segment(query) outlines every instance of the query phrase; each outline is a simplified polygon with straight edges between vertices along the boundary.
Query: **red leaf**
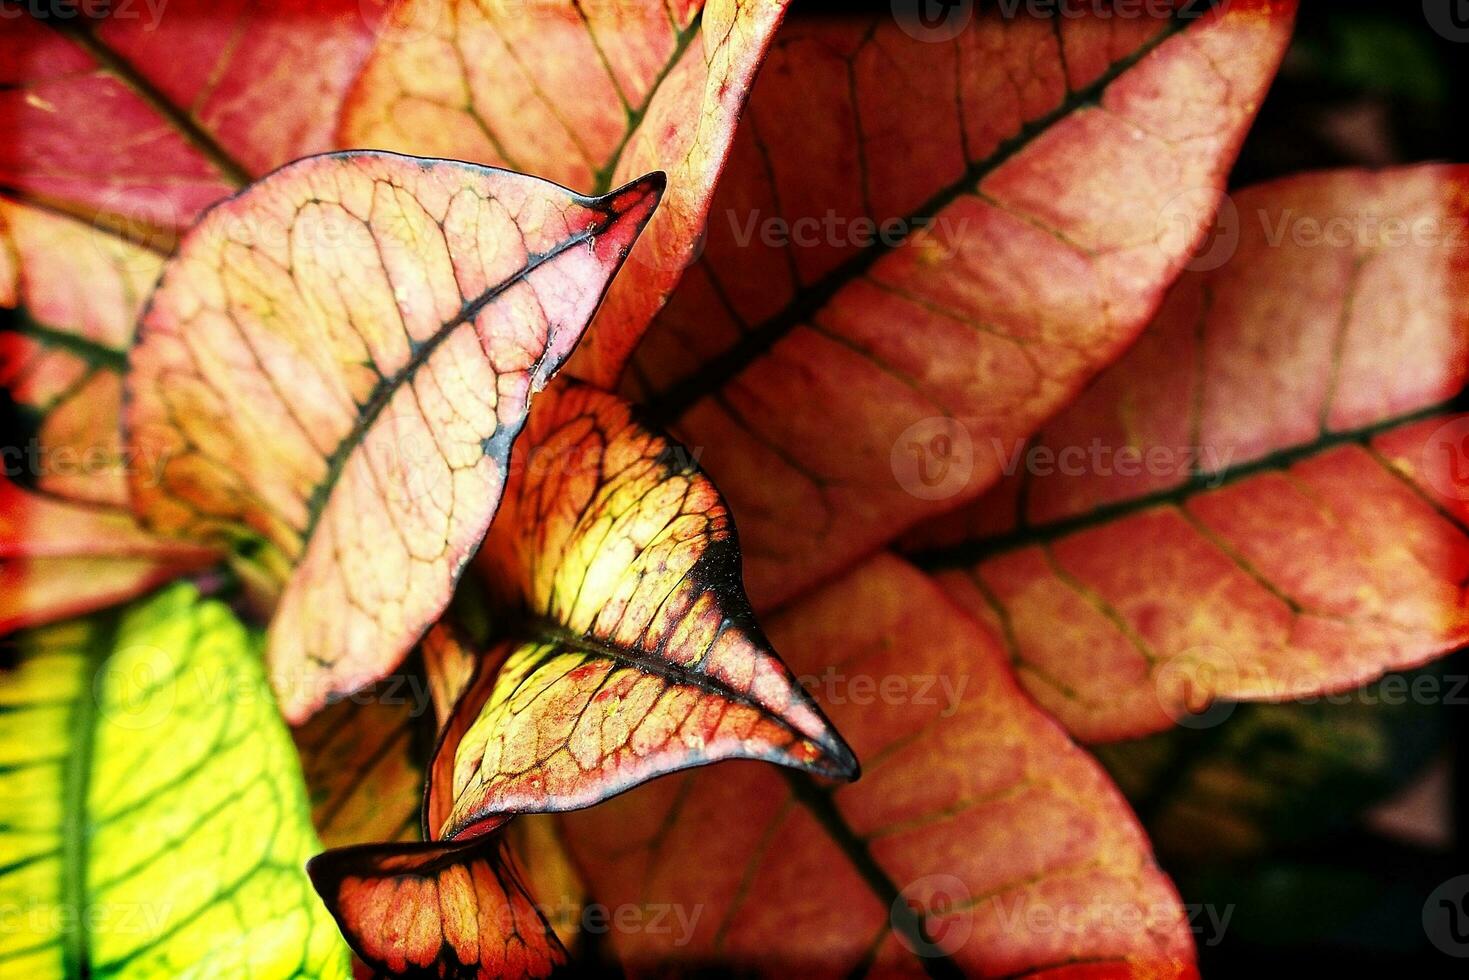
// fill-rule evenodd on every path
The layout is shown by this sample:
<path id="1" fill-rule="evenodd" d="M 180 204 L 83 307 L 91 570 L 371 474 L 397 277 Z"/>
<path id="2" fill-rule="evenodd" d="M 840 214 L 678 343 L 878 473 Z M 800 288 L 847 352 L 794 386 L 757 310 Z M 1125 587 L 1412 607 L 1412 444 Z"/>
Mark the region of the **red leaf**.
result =
<path id="1" fill-rule="evenodd" d="M 886 542 L 906 525 L 980 494 L 1001 472 L 987 439 L 1024 436 L 1055 412 L 1137 335 L 1208 223 L 1223 178 L 1288 39 L 1294 3 L 1235 2 L 1218 15 L 1171 20 L 979 18 L 950 42 L 917 41 L 890 18 L 788 24 L 766 62 L 715 202 L 704 261 L 690 271 L 649 334 L 636 362 L 637 389 L 686 444 L 707 447 L 705 461 L 745 528 L 748 584 L 757 606 L 781 601 Z M 916 461 L 947 472 L 918 472 L 912 452 L 928 453 L 944 441 L 951 453 Z M 877 233 L 890 218 L 890 245 Z"/>
<path id="2" fill-rule="evenodd" d="M 831 789 L 806 777 L 738 763 L 664 780 L 561 820 L 594 899 L 610 908 L 665 909 L 666 929 L 617 929 L 608 936 L 616 954 L 635 972 L 722 963 L 737 971 L 776 975 L 922 974 L 925 963 L 975 976 L 1193 976 L 1191 936 L 1174 890 L 1152 860 L 1143 834 L 1107 776 L 1019 691 L 999 646 L 920 574 L 895 558 L 881 557 L 803 600 L 773 622 L 772 633 L 867 762 L 863 780 Z"/>
<path id="3" fill-rule="evenodd" d="M 84 17 L 55 17 L 43 23 L 26 16 L 9 16 L 0 39 L 0 128 L 8 137 L 0 146 L 0 184 L 105 226 L 147 236 L 164 252 L 174 233 L 187 227 L 205 207 L 267 171 L 297 157 L 330 148 L 341 96 L 367 51 L 377 16 L 373 4 L 347 0 L 169 0 L 155 8 L 140 2 L 95 24 Z"/>
<path id="4" fill-rule="evenodd" d="M 212 549 L 162 539 L 142 532 L 126 509 L 125 470 L 129 461 L 146 472 L 148 461 L 127 459 L 118 432 L 121 391 L 120 372 L 142 302 L 162 263 L 155 255 L 73 220 L 0 198 L 0 306 L 14 309 L 0 338 L 0 383 L 17 416 L 31 427 L 4 450 L 0 497 L 0 632 L 57 620 L 128 599 L 175 576 L 210 564 L 217 556 Z"/>
<path id="5" fill-rule="evenodd" d="M 1469 376 L 1469 317 L 1460 288 L 1469 264 L 1456 237 L 1469 212 L 1469 168 L 1420 167 L 1372 174 L 1349 171 L 1287 179 L 1240 192 L 1225 213 L 1209 268 L 1182 277 L 1140 343 L 1035 441 L 1050 463 L 1038 474 L 1017 442 L 1004 448 L 1030 475 L 1017 474 L 970 509 L 924 530 L 921 543 L 971 542 L 928 552 L 925 564 L 961 566 L 940 576 L 957 597 L 1004 635 L 1027 688 L 1075 733 L 1092 741 L 1154 732 L 1215 699 L 1283 700 L 1355 687 L 1384 673 L 1415 666 L 1469 642 L 1469 615 L 1463 584 L 1469 573 L 1464 451 L 1469 424 L 1445 413 Z"/>
<path id="6" fill-rule="evenodd" d="M 424 976 L 458 978 L 545 977 L 566 961 L 565 950 L 526 892 L 508 851 L 498 842 L 472 840 L 467 843 L 372 845 L 330 851 L 309 861 L 308 872 L 353 949 L 369 966 L 393 976 Z M 430 909 L 454 912 L 446 915 L 423 914 Z"/>
<path id="7" fill-rule="evenodd" d="M 603 191 L 649 170 L 662 169 L 670 174 L 669 192 L 608 297 L 568 372 L 605 387 L 615 382 L 628 355 L 693 256 L 750 82 L 786 6 L 785 0 L 625 4 L 533 3 L 420 0 L 399 5 L 354 87 L 343 114 L 342 143 L 476 161 L 533 173 L 572 187 Z"/>

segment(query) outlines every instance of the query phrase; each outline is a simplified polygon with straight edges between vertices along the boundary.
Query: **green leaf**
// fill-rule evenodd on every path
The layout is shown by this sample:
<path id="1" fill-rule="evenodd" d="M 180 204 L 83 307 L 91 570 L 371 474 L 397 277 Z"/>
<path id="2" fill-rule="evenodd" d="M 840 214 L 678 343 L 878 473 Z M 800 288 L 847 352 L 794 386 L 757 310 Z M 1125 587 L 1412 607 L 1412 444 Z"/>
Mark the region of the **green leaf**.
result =
<path id="1" fill-rule="evenodd" d="M 258 644 L 223 603 L 201 600 L 193 587 L 179 584 L 133 606 L 27 633 L 19 640 L 18 662 L 0 677 L 0 797 L 7 801 L 0 832 L 0 973 L 7 977 L 344 977 L 350 973 L 347 952 L 303 872 L 304 861 L 319 849 L 311 824 L 296 753 L 262 674 Z"/>

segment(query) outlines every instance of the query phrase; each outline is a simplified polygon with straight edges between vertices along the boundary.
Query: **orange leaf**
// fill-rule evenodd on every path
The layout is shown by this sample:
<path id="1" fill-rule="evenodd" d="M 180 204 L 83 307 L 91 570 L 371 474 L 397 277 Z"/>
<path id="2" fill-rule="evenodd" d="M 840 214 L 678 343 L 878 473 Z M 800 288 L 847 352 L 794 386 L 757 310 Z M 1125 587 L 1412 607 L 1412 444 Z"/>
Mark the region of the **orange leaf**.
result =
<path id="1" fill-rule="evenodd" d="M 790 22 L 780 34 L 757 83 L 715 199 L 703 261 L 688 271 L 634 360 L 635 390 L 686 444 L 708 447 L 704 461 L 741 520 L 747 545 L 746 577 L 757 608 L 782 601 L 878 547 L 908 525 L 979 495 L 1001 472 L 988 438 L 1025 436 L 1068 401 L 1138 333 L 1205 229 L 1232 158 L 1286 44 L 1295 4 L 1254 0 L 1212 6 L 1204 17 L 1192 3 L 1176 19 L 1068 17 L 1051 20 L 980 15 L 951 41 L 919 40 L 891 17 Z"/>
<path id="2" fill-rule="evenodd" d="M 0 386 L 18 425 L 14 444 L 5 449 L 0 495 L 0 631 L 52 621 L 123 600 L 213 560 L 212 550 L 157 538 L 140 530 L 126 508 L 125 458 L 118 431 L 122 368 L 140 306 L 162 263 L 155 255 L 74 220 L 0 198 L 0 305 L 14 309 L 0 338 Z"/>
<path id="3" fill-rule="evenodd" d="M 494 592 L 493 618 L 502 640 L 488 654 L 474 659 L 471 641 L 452 613 L 430 631 L 423 646 L 437 703 L 461 691 L 440 735 L 424 796 L 425 837 L 464 845 L 406 852 L 447 871 L 456 859 L 468 870 L 489 859 L 511 815 L 583 808 L 659 775 L 724 759 L 761 759 L 825 775 L 855 777 L 856 760 L 764 640 L 741 592 L 735 532 L 718 493 L 679 446 L 642 426 L 620 398 L 583 384 L 562 383 L 537 399 L 503 501 L 478 562 Z M 394 907 L 430 933 L 447 932 L 461 909 L 439 892 L 399 893 Z M 319 888 L 358 950 L 378 928 L 373 909 L 319 876 Z M 399 852 L 386 847 L 327 852 L 317 861 L 378 883 L 398 877 L 398 865 L 378 863 Z M 466 667 L 476 670 L 465 688 Z"/>
<path id="4" fill-rule="evenodd" d="M 1226 210 L 1203 269 L 1180 278 L 1143 340 L 1029 446 L 1006 444 L 1018 472 L 975 506 L 923 530 L 924 565 L 954 567 L 940 576 L 954 595 L 1003 634 L 1027 688 L 1073 732 L 1087 740 L 1110 740 L 1159 730 L 1218 699 L 1282 700 L 1353 688 L 1384 673 L 1417 665 L 1469 642 L 1469 613 L 1462 584 L 1469 576 L 1469 421 L 1445 413 L 1469 376 L 1469 316 L 1461 284 L 1469 270 L 1459 232 L 1469 214 L 1469 168 L 1422 167 L 1373 173 L 1346 171 L 1286 179 L 1240 192 Z"/>
<path id="5" fill-rule="evenodd" d="M 330 148 L 341 96 L 367 52 L 378 17 L 374 3 L 355 0 L 167 1 L 166 14 L 140 3 L 95 22 L 87 16 L 57 16 L 41 22 L 14 10 L 0 35 L 0 132 L 0 184 L 111 229 L 146 238 L 165 253 L 175 233 L 189 226 L 202 209 L 261 174 L 296 157 Z"/>
<path id="6" fill-rule="evenodd" d="M 563 363 L 657 200 L 664 180 L 656 173 L 601 198 L 584 198 L 536 178 L 464 164 L 371 153 L 347 153 L 299 160 L 212 210 L 186 235 L 154 294 L 129 359 L 128 449 L 157 462 L 157 480 L 132 480 L 133 503 L 149 527 L 169 535 L 235 545 L 237 560 L 282 589 L 266 647 L 272 678 L 288 720 L 300 722 L 331 697 L 368 684 L 390 670 L 443 611 L 458 577 L 495 513 L 512 442 L 523 424 L 529 398 Z"/>
<path id="7" fill-rule="evenodd" d="M 542 397 L 526 429 L 527 455 L 518 461 L 479 561 L 497 593 L 496 609 L 519 611 L 500 644 L 485 658 L 441 738 L 433 771 L 437 785 L 450 780 L 440 808 L 430 793 L 429 828 L 447 838 L 480 831 L 512 814 L 585 807 L 665 772 L 729 758 L 756 758 L 845 779 L 856 776 L 855 759 L 764 640 L 739 587 L 739 559 L 734 529 L 717 491 L 678 445 L 642 426 L 621 399 L 587 386 L 568 383 Z"/>
<path id="8" fill-rule="evenodd" d="M 389 975 L 464 978 L 544 977 L 566 961 L 565 950 L 526 892 L 509 851 L 498 839 L 489 845 L 480 840 L 447 844 L 370 845 L 331 851 L 310 860 L 307 870 L 352 948 L 368 965 Z M 453 914 L 423 914 L 429 909 Z"/>
<path id="9" fill-rule="evenodd" d="M 880 557 L 794 606 L 772 623 L 772 633 L 867 763 L 862 781 L 824 788 L 804 776 L 738 764 L 662 780 L 593 809 L 563 816 L 561 827 L 597 901 L 612 909 L 664 910 L 665 929 L 618 928 L 609 935 L 614 951 L 633 971 L 723 963 L 735 971 L 779 975 L 922 975 L 925 964 L 969 976 L 1193 977 L 1191 936 L 1174 890 L 1152 860 L 1144 835 L 1104 772 L 1021 693 L 999 646 L 918 572 L 893 557 Z"/>
<path id="10" fill-rule="evenodd" d="M 671 175 L 668 194 L 609 295 L 568 372 L 604 387 L 614 383 L 628 354 L 692 257 L 706 217 L 713 186 L 727 156 L 734 128 L 762 54 L 785 10 L 785 0 L 745 3 L 729 0 L 602 4 L 555 0 L 526 4 L 513 0 L 418 0 L 398 6 L 344 106 L 341 143 L 477 161 L 533 173 L 572 187 L 602 191 L 648 170 L 663 169 Z"/>

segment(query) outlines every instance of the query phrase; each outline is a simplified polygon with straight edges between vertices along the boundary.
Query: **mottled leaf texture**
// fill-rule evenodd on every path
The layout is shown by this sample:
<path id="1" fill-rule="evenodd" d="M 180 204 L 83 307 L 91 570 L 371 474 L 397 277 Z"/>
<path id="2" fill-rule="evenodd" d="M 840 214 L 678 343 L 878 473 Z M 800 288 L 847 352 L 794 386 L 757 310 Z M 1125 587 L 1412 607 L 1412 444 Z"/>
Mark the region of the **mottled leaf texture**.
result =
<path id="1" fill-rule="evenodd" d="M 332 696 L 357 689 L 388 672 L 444 610 L 461 569 L 479 543 L 498 503 L 511 444 L 523 424 L 529 398 L 562 364 L 657 201 L 664 179 L 656 173 L 600 198 L 585 198 L 537 178 L 470 165 L 376 153 L 345 153 L 299 160 L 208 212 L 183 240 L 150 302 L 129 360 L 127 425 L 130 451 L 155 461 L 153 480 L 132 479 L 134 505 L 151 529 L 173 536 L 230 543 L 253 578 L 281 589 L 266 653 L 286 718 L 300 722 Z"/>
<path id="2" fill-rule="evenodd" d="M 707 447 L 703 461 L 740 519 L 746 546 L 746 578 L 756 608 L 782 601 L 882 544 L 906 526 L 977 496 L 1000 475 L 989 439 L 1028 435 L 1135 338 L 1208 224 L 1225 174 L 1288 39 L 1294 3 L 1248 1 L 1188 6 L 1177 18 L 1011 17 L 980 13 L 951 41 L 917 40 L 891 17 L 787 22 L 761 70 L 713 204 L 706 247 L 650 330 L 633 364 L 632 391 L 688 445 Z"/>
<path id="3" fill-rule="evenodd" d="M 1421 166 L 1372 174 L 1352 171 L 1310 175 L 1262 185 L 1236 194 L 1201 270 L 1181 277 L 1141 342 L 1037 438 L 1040 458 L 1009 443 L 1018 471 L 971 511 L 924 531 L 927 543 L 970 540 L 926 555 L 952 593 L 1002 635 L 1028 689 L 1078 737 L 1101 741 L 1160 730 L 1219 699 L 1281 700 L 1355 687 L 1386 672 L 1422 663 L 1469 642 L 1464 586 L 1468 578 L 1469 422 L 1447 411 L 1469 374 L 1469 304 L 1462 284 L 1469 266 L 1463 235 L 1469 211 L 1469 169 Z"/>
<path id="4" fill-rule="evenodd" d="M 451 811 L 440 830 L 446 838 L 508 813 L 581 808 L 663 772 L 729 758 L 758 758 L 834 777 L 855 777 L 856 761 L 764 639 L 740 590 L 736 533 L 719 494 L 684 448 L 643 426 L 623 400 L 588 386 L 567 383 L 542 397 L 527 428 L 527 453 L 512 472 L 499 519 L 486 540 L 479 562 L 497 595 L 496 607 L 523 611 L 519 624 L 482 665 L 478 677 L 459 702 L 439 752 L 453 752 Z"/>
<path id="5" fill-rule="evenodd" d="M 330 852 L 313 861 L 313 877 L 358 953 L 371 962 L 447 963 L 460 975 L 475 975 L 470 922 L 490 931 L 480 945 L 500 950 L 507 919 L 484 920 L 493 913 L 523 925 L 523 890 L 506 860 L 500 827 L 514 814 L 583 808 L 661 774 L 724 759 L 761 759 L 828 776 L 854 777 L 856 760 L 775 654 L 756 625 L 740 588 L 737 541 L 724 504 L 685 450 L 641 424 L 622 399 L 586 385 L 563 381 L 538 399 L 479 564 L 494 598 L 500 641 L 483 657 L 443 728 L 432 765 L 424 815 L 427 838 L 451 843 L 410 848 L 364 847 Z M 423 647 L 430 674 L 448 675 L 440 699 L 461 689 L 468 642 L 452 615 L 431 630 Z M 375 946 L 384 915 L 414 923 L 414 939 Z"/>
<path id="6" fill-rule="evenodd" d="M 343 108 L 341 145 L 378 148 L 475 161 L 535 174 L 572 187 L 601 192 L 653 169 L 668 171 L 670 190 L 567 370 L 604 387 L 615 382 L 627 356 L 692 257 L 752 79 L 786 5 L 785 1 L 630 0 L 613 4 L 555 0 L 416 0 L 398 6 Z"/>
<path id="7" fill-rule="evenodd" d="M 86 612 L 126 598 L 211 560 L 211 550 L 155 537 L 139 530 L 127 508 L 125 467 L 130 462 L 146 470 L 146 462 L 125 459 L 119 435 L 121 372 L 139 310 L 163 263 L 152 253 L 74 220 L 0 197 L 0 395 L 13 436 L 4 450 L 4 475 L 0 479 L 0 632 Z"/>
<path id="8" fill-rule="evenodd" d="M 1194 976 L 1191 938 L 1176 893 L 1152 860 L 1145 838 L 1109 778 L 1021 693 L 997 643 L 919 572 L 893 557 L 879 557 L 797 604 L 771 622 L 772 635 L 864 758 L 865 776 L 856 783 L 823 789 L 804 776 L 739 762 L 661 780 L 592 809 L 562 816 L 562 826 L 594 899 L 612 909 L 667 910 L 654 928 L 617 928 L 607 936 L 613 952 L 635 972 L 682 971 L 717 962 L 736 972 L 777 976 L 934 975 L 1139 977 Z"/>
<path id="9" fill-rule="evenodd" d="M 223 603 L 199 600 L 192 587 L 179 585 L 131 607 L 31 632 L 19 639 L 18 665 L 0 677 L 0 794 L 8 802 L 0 840 L 0 903 L 10 916 L 0 935 L 0 973 L 8 977 L 346 977 L 349 957 L 300 867 L 318 845 L 312 832 L 297 759 L 259 666 L 257 646 Z"/>
<path id="10" fill-rule="evenodd" d="M 258 176 L 297 157 L 329 149 L 342 97 L 371 45 L 378 9 L 372 0 L 167 0 L 166 4 L 116 5 L 107 18 L 57 15 L 42 23 L 12 6 L 0 36 L 0 160 L 0 185 L 120 232 L 144 237 L 162 250 L 208 206 Z"/>
<path id="11" fill-rule="evenodd" d="M 371 845 L 327 852 L 307 865 L 314 884 L 334 913 L 351 946 L 369 966 L 393 976 L 465 978 L 545 977 L 567 961 L 565 951 L 527 892 L 501 836 L 440 844 Z"/>

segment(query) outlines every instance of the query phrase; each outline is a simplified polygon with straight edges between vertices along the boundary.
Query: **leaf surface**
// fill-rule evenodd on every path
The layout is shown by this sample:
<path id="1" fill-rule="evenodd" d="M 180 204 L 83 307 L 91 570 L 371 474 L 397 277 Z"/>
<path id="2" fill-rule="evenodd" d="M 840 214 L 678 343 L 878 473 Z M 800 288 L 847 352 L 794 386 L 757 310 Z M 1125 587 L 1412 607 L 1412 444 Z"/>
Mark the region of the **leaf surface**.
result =
<path id="1" fill-rule="evenodd" d="M 349 976 L 346 953 L 300 867 L 316 848 L 295 754 L 262 675 L 255 644 L 227 608 L 180 584 L 134 606 L 24 634 L 15 670 L 0 676 L 0 790 L 7 801 L 0 903 L 17 913 L 0 937 L 0 973 L 16 977 Z"/>
<path id="2" fill-rule="evenodd" d="M 592 896 L 609 908 L 668 909 L 665 928 L 618 928 L 608 936 L 614 952 L 632 971 L 689 970 L 713 961 L 750 974 L 890 975 L 1047 976 L 1193 976 L 1191 939 L 1177 895 L 1153 862 L 1143 834 L 1105 773 L 1023 696 L 997 644 L 920 573 L 893 557 L 880 557 L 797 603 L 772 621 L 772 634 L 864 758 L 863 779 L 833 787 L 741 762 L 666 779 L 560 821 Z"/>
<path id="3" fill-rule="evenodd" d="M 439 752 L 453 752 L 451 811 L 441 831 L 451 838 L 487 817 L 586 806 L 666 771 L 728 758 L 757 758 L 832 776 L 855 776 L 855 759 L 771 649 L 739 588 L 738 542 L 726 507 L 686 450 L 641 424 L 623 400 L 585 385 L 565 384 L 548 394 L 530 417 L 526 445 L 478 562 L 496 594 L 492 608 L 520 610 L 521 621 L 486 659 L 457 708 Z"/>
<path id="4" fill-rule="evenodd" d="M 615 382 L 627 356 L 691 259 L 752 78 L 786 6 L 785 0 L 758 3 L 642 0 L 613 5 L 555 0 L 526 5 L 515 0 L 416 0 L 397 7 L 343 108 L 341 144 L 476 161 L 536 174 L 568 186 L 601 192 L 656 168 L 669 173 L 669 191 L 569 367 L 570 374 L 606 387 Z"/>
<path id="5" fill-rule="evenodd" d="M 523 424 L 529 399 L 563 363 L 658 198 L 663 180 L 657 173 L 601 198 L 584 198 L 536 178 L 471 165 L 377 153 L 348 153 L 299 160 L 213 210 L 186 236 L 152 298 L 130 357 L 127 422 L 130 451 L 157 462 L 155 480 L 132 479 L 133 504 L 149 527 L 167 535 L 233 545 L 238 561 L 281 590 L 266 653 L 286 718 L 301 721 L 334 695 L 353 691 L 390 671 L 439 615 L 496 510 L 512 442 Z"/>
<path id="6" fill-rule="evenodd" d="M 58 17 L 42 22 L 15 10 L 0 41 L 0 123 L 8 137 L 0 147 L 0 184 L 104 227 L 146 239 L 161 252 L 208 206 L 260 175 L 297 157 L 329 149 L 343 94 L 367 53 L 380 12 L 376 3 L 351 0 L 223 0 L 170 0 L 157 13 L 141 2 L 95 23 L 89 16 Z"/>
<path id="7" fill-rule="evenodd" d="M 889 16 L 788 22 L 766 60 L 713 205 L 707 246 L 655 322 L 634 361 L 632 390 L 687 445 L 708 447 L 703 461 L 743 523 L 747 580 L 756 608 L 782 601 L 873 550 L 915 521 L 977 496 L 1000 475 L 988 438 L 1026 435 L 1065 404 L 1140 331 L 1209 222 L 1226 171 L 1288 39 L 1294 4 L 1245 2 L 1200 18 L 1008 18 L 980 14 L 950 41 L 917 40 Z"/>
<path id="8" fill-rule="evenodd" d="M 426 976 L 456 978 L 546 977 L 566 961 L 565 951 L 525 889 L 508 851 L 498 836 L 487 842 L 472 839 L 466 843 L 374 845 L 331 851 L 312 859 L 307 868 L 316 887 L 332 910 L 350 944 L 369 966 L 393 976 Z"/>
<path id="9" fill-rule="evenodd" d="M 148 535 L 137 526 L 127 508 L 126 467 L 147 463 L 126 458 L 120 439 L 121 371 L 140 308 L 163 263 L 156 255 L 75 220 L 0 197 L 0 386 L 14 441 L 5 449 L 0 499 L 0 632 L 83 613 L 127 598 L 214 559 L 213 550 Z"/>
<path id="10" fill-rule="evenodd" d="M 1037 439 L 1054 463 L 1002 485 L 976 507 L 926 531 L 928 543 L 971 539 L 924 555 L 954 595 L 1003 635 L 1027 688 L 1076 735 L 1097 742 L 1158 731 L 1207 708 L 1212 700 L 1286 700 L 1356 687 L 1389 671 L 1413 667 L 1469 642 L 1469 540 L 1465 524 L 1469 426 L 1449 410 L 1469 374 L 1469 309 L 1460 285 L 1467 268 L 1461 236 L 1469 210 L 1469 170 L 1422 166 L 1373 174 L 1350 171 L 1315 174 L 1262 185 L 1237 194 L 1222 241 L 1238 240 L 1228 262 L 1181 278 L 1139 345 Z M 1080 448 L 1079 465 L 1061 466 L 1065 447 Z"/>
<path id="11" fill-rule="evenodd" d="M 635 420 L 631 407 L 615 396 L 581 383 L 561 382 L 537 399 L 501 505 L 478 562 L 489 589 L 497 643 L 480 657 L 453 614 L 433 628 L 423 646 L 437 702 L 458 695 L 435 748 L 424 805 L 425 836 L 434 843 L 414 849 L 365 847 L 327 852 L 313 863 L 313 877 L 360 955 L 374 962 L 390 955 L 374 945 L 386 895 L 393 895 L 392 914 L 417 923 L 428 940 L 392 954 L 464 965 L 465 940 L 452 939 L 456 921 L 474 922 L 498 901 L 516 922 L 523 891 L 502 856 L 505 823 L 512 815 L 585 807 L 667 772 L 729 758 L 760 759 L 826 775 L 855 776 L 855 759 L 768 645 L 740 592 L 737 542 L 724 503 L 684 449 Z M 488 946 L 498 948 L 506 926 L 480 920 Z M 450 880 L 480 883 L 460 894 L 447 891 Z M 404 877 L 431 883 L 404 892 Z"/>

